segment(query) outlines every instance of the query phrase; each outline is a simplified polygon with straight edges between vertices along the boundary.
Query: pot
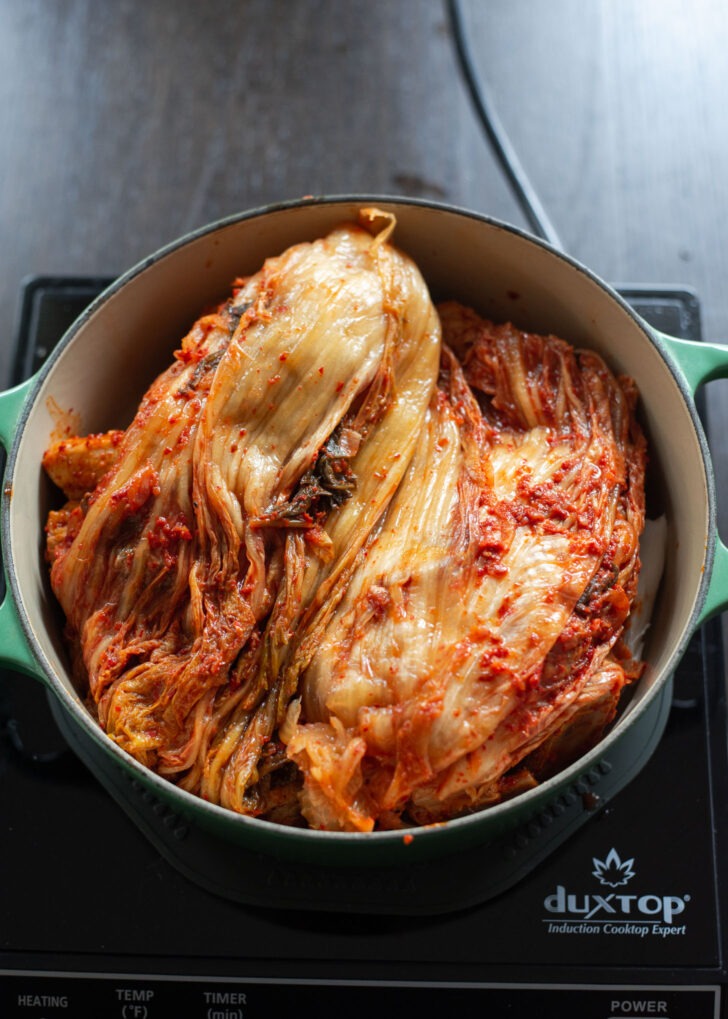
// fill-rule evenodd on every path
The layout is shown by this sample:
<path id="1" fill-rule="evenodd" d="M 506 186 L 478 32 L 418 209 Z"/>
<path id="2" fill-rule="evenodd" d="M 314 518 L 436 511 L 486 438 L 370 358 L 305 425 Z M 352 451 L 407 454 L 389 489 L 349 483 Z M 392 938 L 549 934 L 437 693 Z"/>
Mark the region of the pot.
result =
<path id="1" fill-rule="evenodd" d="M 8 589 L 0 610 L 0 663 L 39 679 L 53 695 L 56 709 L 102 754 L 105 764 L 125 772 L 163 803 L 226 842 L 283 860 L 340 866 L 395 866 L 484 845 L 543 813 L 566 790 L 624 757 L 625 748 L 637 741 L 640 749 L 626 756 L 644 764 L 645 729 L 660 734 L 669 704 L 670 678 L 695 629 L 728 605 L 728 552 L 716 535 L 714 481 L 708 447 L 693 400 L 699 384 L 728 373 L 728 348 L 665 337 L 638 317 L 615 291 L 578 262 L 517 229 L 476 213 L 423 201 L 369 197 L 308 199 L 246 212 L 198 230 L 145 259 L 108 288 L 70 328 L 37 376 L 0 396 L 0 438 L 8 453 L 2 497 L 2 551 Z M 232 279 L 256 271 L 266 257 L 280 253 L 291 244 L 321 236 L 368 204 L 396 214 L 395 243 L 416 260 L 435 298 L 454 297 L 494 320 L 510 320 L 522 328 L 557 334 L 573 344 L 597 350 L 614 370 L 633 376 L 641 393 L 641 414 L 650 449 L 649 509 L 666 517 L 667 539 L 664 573 L 643 655 L 647 665 L 625 711 L 601 743 L 584 757 L 537 788 L 477 814 L 409 832 L 337 833 L 291 829 L 233 813 L 182 791 L 134 761 L 101 732 L 74 686 L 62 634 L 63 620 L 50 589 L 43 552 L 45 518 L 53 496 L 40 462 L 61 413 L 74 416 L 85 433 L 126 425 L 149 383 L 167 364 L 182 334 L 205 306 L 227 295 Z"/>

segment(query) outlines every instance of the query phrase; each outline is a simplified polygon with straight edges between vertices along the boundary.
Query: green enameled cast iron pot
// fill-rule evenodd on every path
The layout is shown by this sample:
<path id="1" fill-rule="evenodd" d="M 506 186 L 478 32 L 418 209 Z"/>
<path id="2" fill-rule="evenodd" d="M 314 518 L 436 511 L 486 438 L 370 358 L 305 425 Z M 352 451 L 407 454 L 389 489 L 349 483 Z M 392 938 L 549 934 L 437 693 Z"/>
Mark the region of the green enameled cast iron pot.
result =
<path id="1" fill-rule="evenodd" d="M 2 498 L 2 552 L 8 587 L 0 612 L 0 662 L 47 685 L 63 713 L 92 739 L 99 750 L 174 810 L 231 843 L 283 859 L 338 865 L 397 865 L 482 845 L 538 815 L 559 793 L 617 751 L 665 690 L 693 632 L 709 617 L 728 606 L 728 552 L 716 535 L 714 483 L 708 447 L 692 398 L 699 384 L 728 373 L 728 348 L 663 336 L 640 319 L 610 287 L 574 260 L 512 227 L 471 212 L 416 200 L 362 197 L 303 200 L 244 213 L 203 228 L 149 257 L 110 286 L 71 327 L 37 376 L 0 396 L 0 437 L 8 453 Z M 561 336 L 573 344 L 597 350 L 613 368 L 636 379 L 650 451 L 649 508 L 667 519 L 667 544 L 664 573 L 644 653 L 646 669 L 623 715 L 596 749 L 542 786 L 473 816 L 414 831 L 412 840 L 397 832 L 354 834 L 296 830 L 241 816 L 186 794 L 133 761 L 98 729 L 73 684 L 62 637 L 62 618 L 49 587 L 43 551 L 45 518 L 51 502 L 50 486 L 41 469 L 41 458 L 56 424 L 58 409 L 75 414 L 84 433 L 126 426 L 150 381 L 167 366 L 180 339 L 204 307 L 227 294 L 234 278 L 256 271 L 266 257 L 278 254 L 293 243 L 318 237 L 371 204 L 396 214 L 394 242 L 416 260 L 436 298 L 457 298 L 495 320 L 512 320 L 520 327 Z"/>

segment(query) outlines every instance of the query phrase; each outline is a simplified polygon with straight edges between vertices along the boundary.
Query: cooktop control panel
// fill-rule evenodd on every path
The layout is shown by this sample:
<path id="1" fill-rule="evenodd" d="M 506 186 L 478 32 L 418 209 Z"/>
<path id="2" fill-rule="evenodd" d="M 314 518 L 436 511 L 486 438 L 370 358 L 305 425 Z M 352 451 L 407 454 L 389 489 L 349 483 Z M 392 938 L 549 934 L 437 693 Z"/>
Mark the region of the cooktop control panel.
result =
<path id="1" fill-rule="evenodd" d="M 537 1016 L 541 1019 L 634 1019 L 639 1016 L 660 1019 L 719 1019 L 720 989 L 716 987 L 651 987 L 620 985 L 605 987 L 438 983 L 315 981 L 280 979 L 273 981 L 250 979 L 213 981 L 208 978 L 115 975 L 97 976 L 46 974 L 5 976 L 1 1013 L 5 1018 L 48 1019 L 53 1016 L 71 1016 L 75 1019 L 113 1019 L 166 1019 L 171 1016 L 183 1016 L 187 1019 L 268 1019 L 272 1016 L 376 1016 L 380 1019 L 399 1019 L 406 1015 L 436 1019 L 455 1015 L 472 1016 L 487 1014 L 488 1019 L 511 1019 L 515 1016 Z"/>

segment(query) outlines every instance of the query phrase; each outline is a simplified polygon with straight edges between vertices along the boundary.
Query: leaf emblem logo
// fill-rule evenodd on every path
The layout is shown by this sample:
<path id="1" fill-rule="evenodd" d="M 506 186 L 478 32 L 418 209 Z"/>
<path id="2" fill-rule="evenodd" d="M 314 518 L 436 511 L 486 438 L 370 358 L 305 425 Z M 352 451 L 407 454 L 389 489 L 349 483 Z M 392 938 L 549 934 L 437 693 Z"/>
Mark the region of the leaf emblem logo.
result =
<path id="1" fill-rule="evenodd" d="M 634 858 L 622 862 L 617 851 L 613 847 L 603 861 L 593 858 L 594 869 L 592 873 L 602 885 L 614 888 L 626 885 L 635 875 L 633 868 Z"/>

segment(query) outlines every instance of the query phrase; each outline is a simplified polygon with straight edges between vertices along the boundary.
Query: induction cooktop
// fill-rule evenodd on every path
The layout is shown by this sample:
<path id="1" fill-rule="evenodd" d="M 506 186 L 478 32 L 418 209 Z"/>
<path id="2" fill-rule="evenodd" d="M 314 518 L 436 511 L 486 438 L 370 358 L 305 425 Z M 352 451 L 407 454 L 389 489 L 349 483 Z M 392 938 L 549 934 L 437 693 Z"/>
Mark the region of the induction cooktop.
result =
<path id="1" fill-rule="evenodd" d="M 0 1016 L 253 1017 L 275 1014 L 359 1014 L 439 1016 L 457 1008 L 494 1017 L 534 1014 L 547 1018 L 615 1019 L 642 1014 L 695 1019 L 726 1015 L 725 911 L 726 807 L 728 797 L 724 652 L 719 622 L 711 621 L 695 635 L 621 782 L 608 758 L 561 796 L 550 808 L 496 845 L 420 868 L 374 874 L 292 868 L 207 843 L 188 824 L 140 789 L 118 790 L 119 775 L 104 775 L 39 683 L 6 671 L 0 679 Z M 36 277 L 24 285 L 12 383 L 35 372 L 68 326 L 108 280 Z M 622 286 L 620 291 L 645 318 L 667 333 L 700 339 L 700 307 L 692 291 L 663 287 Z"/>

